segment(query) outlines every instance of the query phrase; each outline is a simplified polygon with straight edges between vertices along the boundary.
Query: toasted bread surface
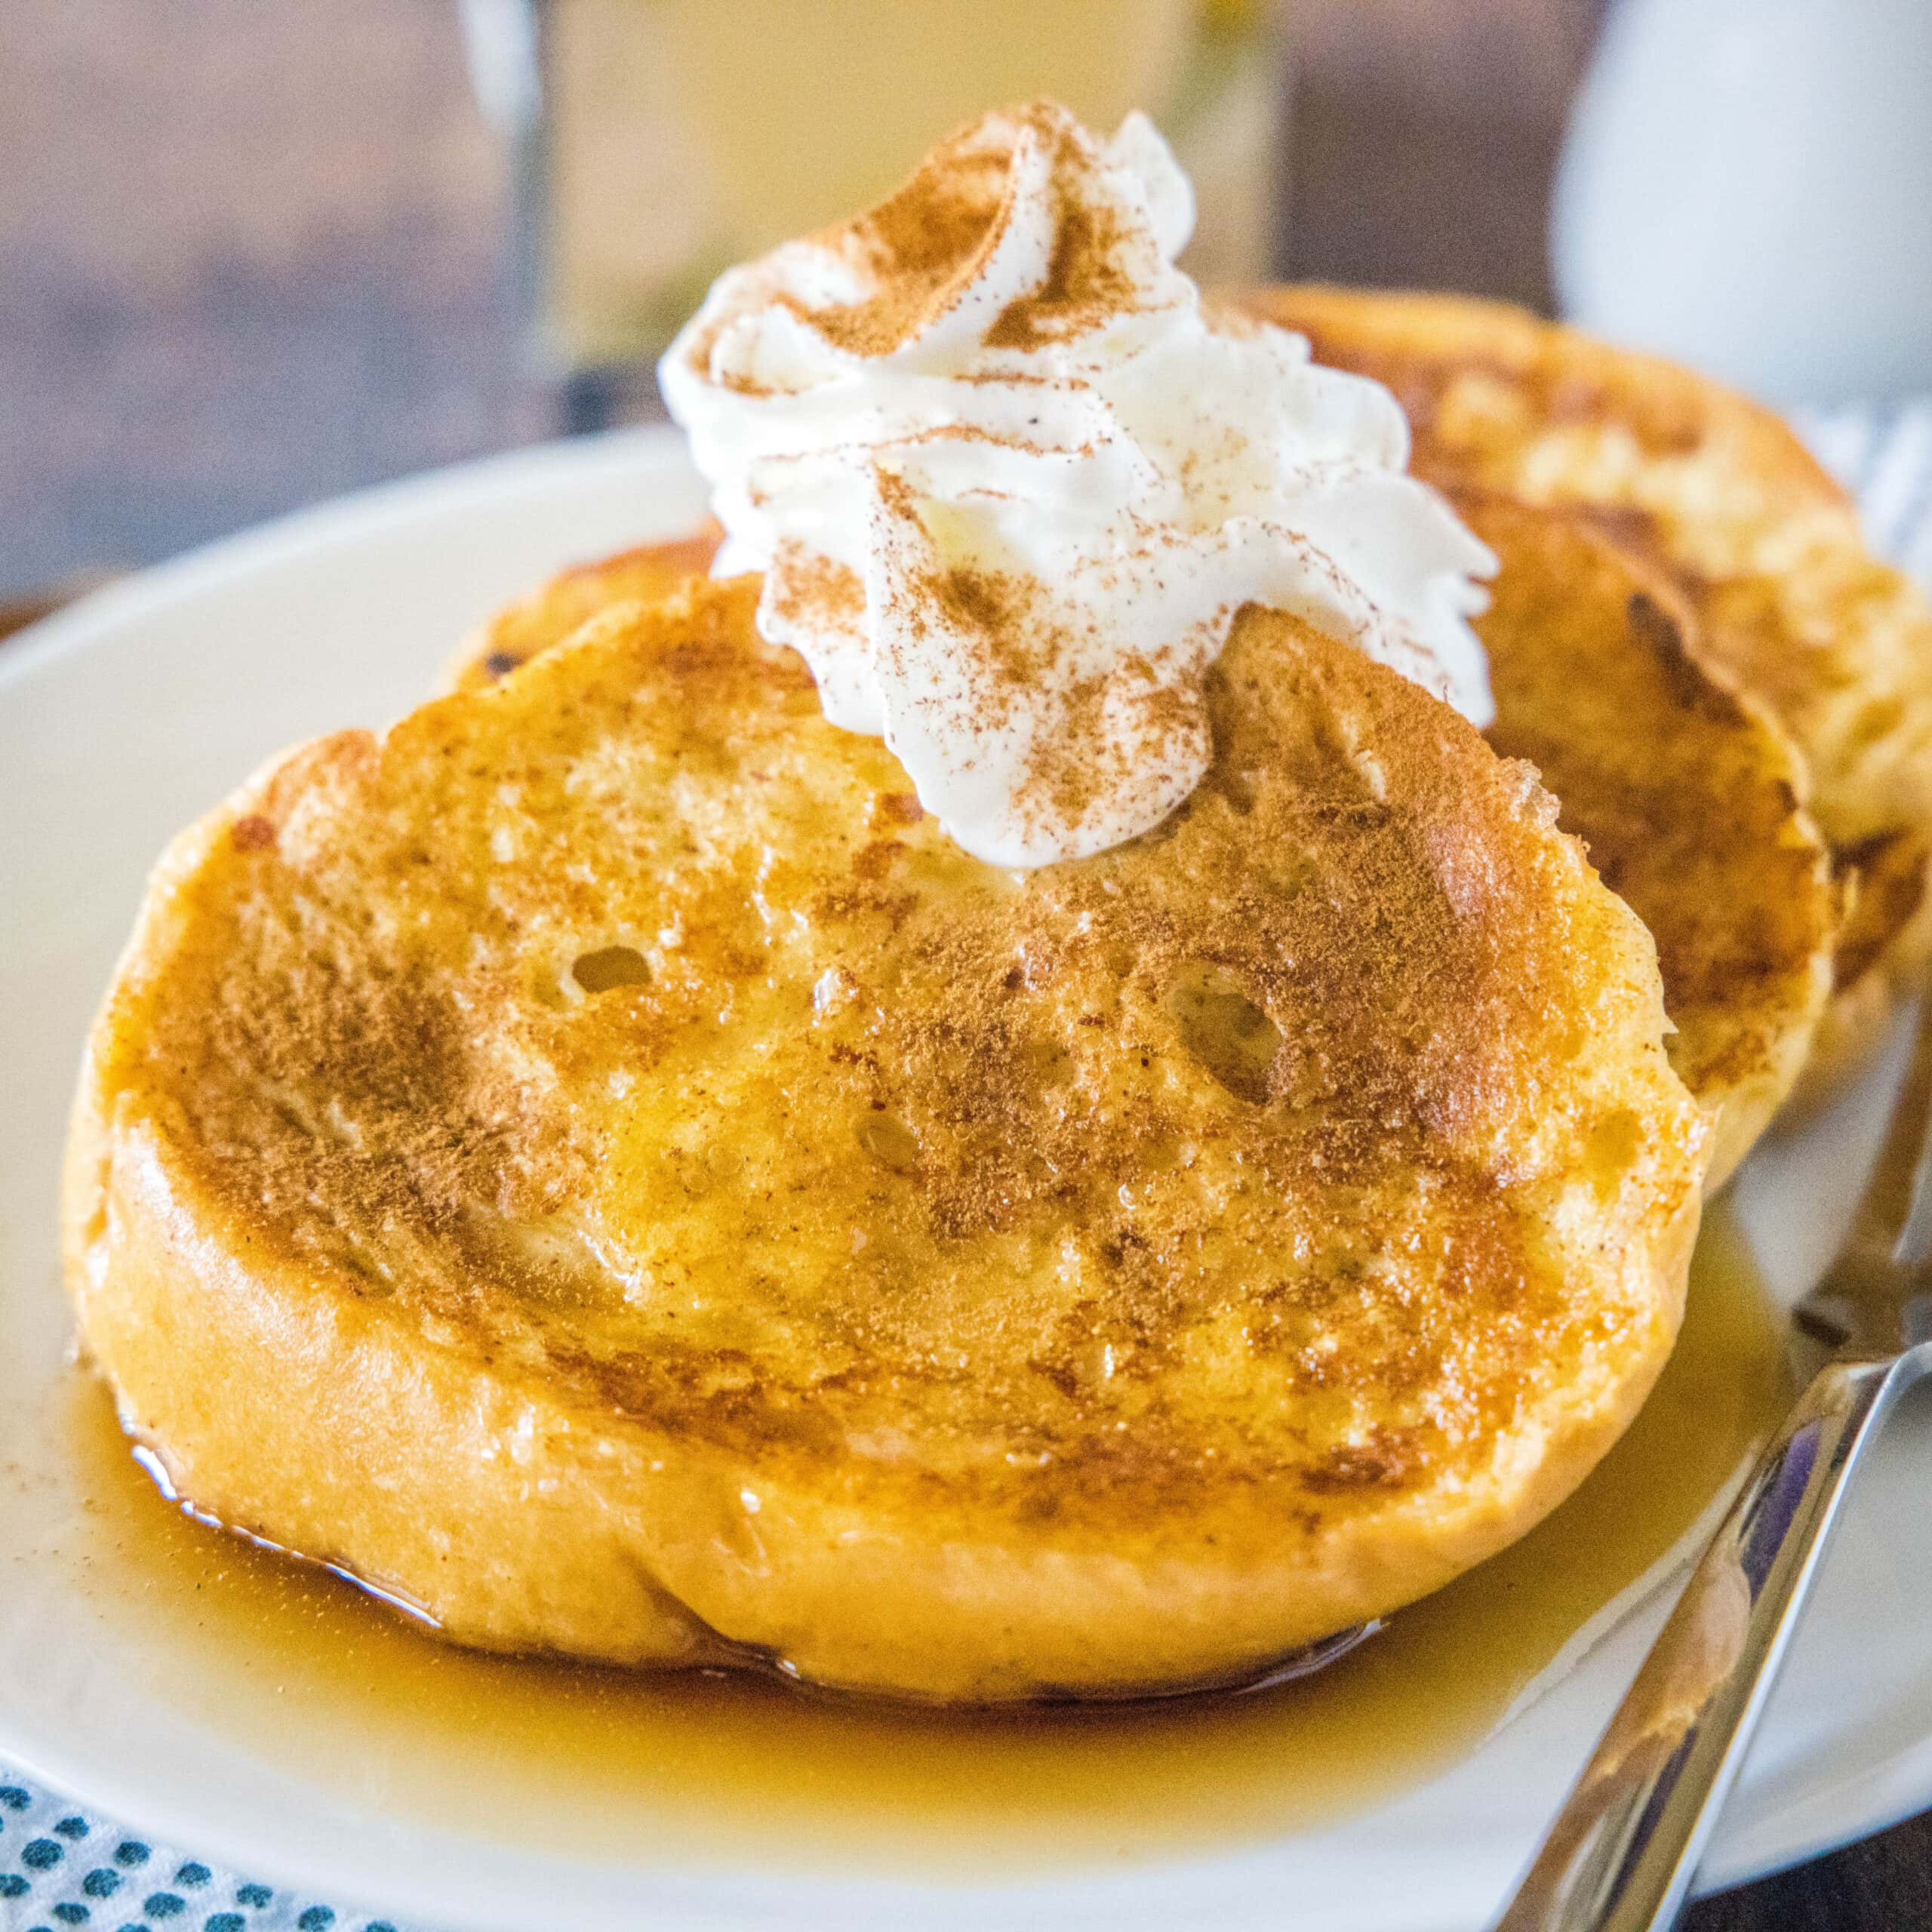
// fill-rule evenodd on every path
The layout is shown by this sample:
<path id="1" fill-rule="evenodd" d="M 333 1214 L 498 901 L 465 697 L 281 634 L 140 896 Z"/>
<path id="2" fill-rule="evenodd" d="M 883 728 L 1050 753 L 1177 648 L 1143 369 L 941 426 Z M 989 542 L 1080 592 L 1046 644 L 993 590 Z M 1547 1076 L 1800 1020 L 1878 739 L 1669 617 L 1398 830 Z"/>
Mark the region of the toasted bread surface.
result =
<path id="1" fill-rule="evenodd" d="M 1667 571 L 1700 617 L 1699 646 L 1789 729 L 1811 774 L 1810 805 L 1830 847 L 1846 904 L 1834 959 L 1834 992 L 1803 1079 L 1814 1096 L 1858 1063 L 1901 989 L 1914 984 L 1932 943 L 1925 877 L 1932 854 L 1932 614 L 1917 586 L 1869 555 L 1852 505 L 1777 417 L 1705 378 L 1654 358 L 1619 350 L 1510 306 L 1460 297 L 1309 287 L 1268 289 L 1244 298 L 1244 306 L 1309 337 L 1318 360 L 1374 376 L 1394 389 L 1411 419 L 1416 472 L 1447 488 L 1482 489 L 1535 503 L 1579 504 L 1600 514 L 1619 539 Z"/>
<path id="2" fill-rule="evenodd" d="M 463 641 L 449 663 L 448 678 L 452 688 L 478 688 L 498 679 L 616 602 L 635 600 L 648 601 L 673 592 L 688 577 L 705 575 L 724 534 L 721 526 L 709 518 L 687 536 L 632 548 L 565 570 L 494 615 Z"/>
<path id="3" fill-rule="evenodd" d="M 1347 648 L 1273 613 L 1248 612 L 1209 679 L 1216 757 L 1208 780 L 1157 833 L 1084 860 L 1016 875 L 972 860 L 924 817 L 884 744 L 828 726 L 799 660 L 757 638 L 752 583 L 697 583 L 671 601 L 615 608 L 497 686 L 431 703 L 380 739 L 349 733 L 291 752 L 171 850 L 94 1034 L 75 1117 L 66 1194 L 69 1269 L 88 1346 L 185 1494 L 223 1520 L 349 1568 L 420 1604 L 459 1640 L 645 1664 L 758 1653 L 818 1681 L 937 1699 L 1107 1693 L 1232 1674 L 1423 1593 L 1520 1534 L 1569 1491 L 1626 1423 L 1673 1341 L 1708 1131 L 1669 1063 L 1651 939 L 1553 823 L 1552 801 L 1447 708 Z"/>
<path id="4" fill-rule="evenodd" d="M 1826 1003 L 1844 893 L 1803 801 L 1807 777 L 1789 737 L 1764 704 L 1742 694 L 1697 648 L 1700 623 L 1665 572 L 1636 557 L 1576 507 L 1531 507 L 1492 493 L 1456 492 L 1457 508 L 1497 553 L 1501 566 L 1489 611 L 1476 622 L 1490 661 L 1498 716 L 1488 735 L 1496 749 L 1536 765 L 1559 802 L 1562 827 L 1583 838 L 1597 868 L 1645 921 L 1658 946 L 1674 1066 L 1715 1128 L 1706 1187 L 1721 1186 L 1798 1080 Z M 572 635 L 589 612 L 659 583 L 679 583 L 709 558 L 703 537 L 579 566 L 530 594 L 478 635 L 455 675 L 467 688 L 487 683 Z"/>
<path id="5" fill-rule="evenodd" d="M 1823 843 L 1801 801 L 1807 777 L 1788 736 L 1761 703 L 1744 696 L 1695 651 L 1698 620 L 1660 574 L 1641 565 L 1574 509 L 1547 509 L 1463 493 L 1456 507 L 1500 559 L 1489 610 L 1475 621 L 1487 654 L 1498 715 L 1487 736 L 1497 751 L 1531 762 L 1559 801 L 1561 825 L 1583 839 L 1598 872 L 1644 920 L 1656 941 L 1671 1022 L 1671 1063 L 1715 1124 L 1707 1188 L 1719 1186 L 1768 1123 L 1797 1080 L 1829 993 L 1841 897 Z"/>

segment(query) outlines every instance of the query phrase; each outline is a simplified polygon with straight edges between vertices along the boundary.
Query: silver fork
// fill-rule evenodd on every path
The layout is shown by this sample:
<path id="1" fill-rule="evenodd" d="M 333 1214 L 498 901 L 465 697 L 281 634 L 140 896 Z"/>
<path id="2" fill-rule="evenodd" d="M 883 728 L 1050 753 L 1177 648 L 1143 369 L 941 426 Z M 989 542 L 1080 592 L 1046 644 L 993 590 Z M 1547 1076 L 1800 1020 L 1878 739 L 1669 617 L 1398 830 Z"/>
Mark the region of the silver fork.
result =
<path id="1" fill-rule="evenodd" d="M 1658 1932 L 1673 1924 L 1767 1699 L 1857 1461 L 1897 1399 L 1932 1366 L 1932 994 L 1922 1001 L 1913 1057 L 1851 1231 L 1834 1263 L 1793 1313 L 1798 1331 L 1831 1353 L 1752 1470 L 1698 1564 L 1681 1598 L 1499 1921 L 1494 1932 Z"/>

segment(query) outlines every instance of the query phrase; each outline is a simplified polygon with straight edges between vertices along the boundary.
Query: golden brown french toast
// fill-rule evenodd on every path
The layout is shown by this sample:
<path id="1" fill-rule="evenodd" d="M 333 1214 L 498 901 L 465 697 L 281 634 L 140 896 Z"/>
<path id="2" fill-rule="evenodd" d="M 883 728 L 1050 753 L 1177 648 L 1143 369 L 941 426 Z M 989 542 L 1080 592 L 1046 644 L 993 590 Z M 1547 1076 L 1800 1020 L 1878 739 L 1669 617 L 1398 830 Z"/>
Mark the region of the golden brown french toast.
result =
<path id="1" fill-rule="evenodd" d="M 706 576 L 723 536 L 715 523 L 707 529 L 666 543 L 641 546 L 577 564 L 538 586 L 491 617 L 464 639 L 447 666 L 447 688 L 454 690 L 484 689 L 575 633 L 586 622 L 620 602 L 654 602 L 681 591 L 688 578 Z"/>
<path id="2" fill-rule="evenodd" d="M 497 612 L 462 642 L 448 666 L 448 681 L 454 688 L 474 688 L 501 678 L 541 649 L 560 641 L 582 623 L 620 601 L 653 601 L 676 589 L 687 577 L 706 574 L 724 534 L 721 526 L 709 518 L 686 537 L 635 547 L 561 571 L 531 592 Z"/>
<path id="3" fill-rule="evenodd" d="M 800 661 L 757 638 L 748 580 L 611 610 L 500 685 L 430 703 L 379 738 L 352 731 L 293 750 L 177 842 L 163 860 L 87 1057 L 66 1180 L 67 1266 L 88 1349 L 184 1495 L 223 1520 L 349 1569 L 420 1604 L 461 1641 L 651 1664 L 762 1655 L 817 1681 L 939 1699 L 1110 1693 L 1235 1674 L 1431 1589 L 1523 1532 L 1580 1480 L 1640 1404 L 1675 1337 L 1709 1130 L 1666 1061 L 1655 952 L 1637 918 L 1595 878 L 1532 776 L 1414 685 L 1291 618 L 1251 610 L 1206 679 L 1215 755 L 1207 780 L 1156 832 L 1087 859 L 1016 875 L 971 859 L 924 816 L 883 743 L 829 727 Z"/>
<path id="4" fill-rule="evenodd" d="M 1318 361 L 1374 376 L 1393 389 L 1411 417 L 1415 472 L 1451 489 L 1477 488 L 1540 503 L 1581 505 L 1602 515 L 1618 539 L 1666 571 L 1699 617 L 1699 648 L 1775 713 L 1792 735 L 1810 772 L 1810 803 L 1845 894 L 1845 917 L 1835 947 L 1834 990 L 1803 1081 L 1814 1097 L 1860 1062 L 1902 989 L 1915 985 L 1932 942 L 1925 878 L 1932 855 L 1932 614 L 1918 586 L 1869 554 L 1852 504 L 1777 416 L 1704 378 L 1657 358 L 1620 350 L 1510 306 L 1457 297 L 1303 287 L 1257 291 L 1243 306 L 1309 337 Z"/>
<path id="5" fill-rule="evenodd" d="M 1491 610 L 1475 624 L 1489 657 L 1497 713 L 1491 744 L 1537 767 L 1560 804 L 1562 827 L 1583 838 L 1598 871 L 1644 920 L 1658 945 L 1674 1067 L 1715 1126 L 1707 1187 L 1722 1185 L 1798 1079 L 1826 1000 L 1843 895 L 1803 801 L 1807 778 L 1788 736 L 1761 703 L 1743 696 L 1697 651 L 1700 623 L 1663 573 L 1640 561 L 1574 508 L 1533 509 L 1502 497 L 1463 492 L 1457 506 L 1500 558 Z M 460 685 L 479 686 L 566 638 L 598 606 L 681 583 L 709 561 L 703 537 L 579 566 L 531 593 L 478 632 L 454 669 Z"/>
<path id="6" fill-rule="evenodd" d="M 1544 509 L 1464 494 L 1456 507 L 1501 560 L 1488 611 L 1474 621 L 1487 655 L 1497 715 L 1487 736 L 1499 752 L 1530 761 L 1559 801 L 1561 826 L 1582 838 L 1598 872 L 1642 918 L 1656 940 L 1672 1035 L 1668 1044 L 1672 1066 L 1715 1124 L 1707 1188 L 1718 1187 L 1769 1122 L 1798 1077 L 1827 997 L 1841 899 L 1823 842 L 1801 801 L 1807 778 L 1788 736 L 1761 703 L 1743 696 L 1696 654 L 1698 620 L 1660 574 L 1641 565 L 1574 509 Z"/>

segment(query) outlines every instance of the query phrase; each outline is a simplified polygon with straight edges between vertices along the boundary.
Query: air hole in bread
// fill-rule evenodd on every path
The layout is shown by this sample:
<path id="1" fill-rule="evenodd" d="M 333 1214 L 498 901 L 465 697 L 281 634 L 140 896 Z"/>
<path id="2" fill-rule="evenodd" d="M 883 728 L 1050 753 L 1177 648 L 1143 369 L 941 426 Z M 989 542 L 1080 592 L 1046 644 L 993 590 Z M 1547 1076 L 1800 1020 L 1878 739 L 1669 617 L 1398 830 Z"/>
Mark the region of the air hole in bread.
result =
<path id="1" fill-rule="evenodd" d="M 1199 962 L 1183 966 L 1169 992 L 1169 1007 L 1185 1048 L 1222 1086 L 1241 1100 L 1258 1104 L 1268 1100 L 1270 1072 L 1283 1047 L 1282 1035 L 1268 1014 L 1245 995 L 1224 970 Z"/>
<path id="2" fill-rule="evenodd" d="M 1601 1117 L 1592 1128 L 1587 1144 L 1586 1158 L 1598 1191 L 1606 1195 L 1613 1192 L 1640 1158 L 1644 1140 L 1644 1128 L 1640 1118 L 1628 1110 L 1618 1109 Z"/>
<path id="3" fill-rule="evenodd" d="M 872 1115 L 860 1123 L 856 1134 L 860 1146 L 871 1158 L 892 1171 L 903 1174 L 912 1172 L 918 1165 L 920 1149 L 916 1136 L 906 1124 L 890 1115 Z"/>
<path id="4" fill-rule="evenodd" d="M 597 994 L 627 986 L 648 983 L 651 976 L 648 965 L 641 952 L 628 946 L 611 946 L 580 955 L 571 968 L 573 977 L 586 993 Z"/>

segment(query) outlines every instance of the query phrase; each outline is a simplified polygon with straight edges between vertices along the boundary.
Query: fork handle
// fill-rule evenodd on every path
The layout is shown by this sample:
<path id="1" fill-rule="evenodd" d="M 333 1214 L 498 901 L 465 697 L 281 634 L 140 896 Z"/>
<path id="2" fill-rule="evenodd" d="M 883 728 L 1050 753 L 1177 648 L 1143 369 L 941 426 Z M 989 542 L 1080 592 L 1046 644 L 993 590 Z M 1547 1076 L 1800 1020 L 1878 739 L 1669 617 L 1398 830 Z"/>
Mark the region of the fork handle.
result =
<path id="1" fill-rule="evenodd" d="M 1692 1574 L 1688 1586 L 1494 1929 L 1500 1932 L 1660 1932 L 1673 1924 L 1779 1667 L 1854 1464 L 1884 1413 L 1921 1371 L 1921 1358 L 1910 1355 L 1875 1361 L 1834 1362 L 1819 1373 L 1757 1463 Z"/>

